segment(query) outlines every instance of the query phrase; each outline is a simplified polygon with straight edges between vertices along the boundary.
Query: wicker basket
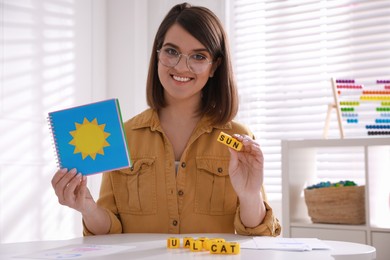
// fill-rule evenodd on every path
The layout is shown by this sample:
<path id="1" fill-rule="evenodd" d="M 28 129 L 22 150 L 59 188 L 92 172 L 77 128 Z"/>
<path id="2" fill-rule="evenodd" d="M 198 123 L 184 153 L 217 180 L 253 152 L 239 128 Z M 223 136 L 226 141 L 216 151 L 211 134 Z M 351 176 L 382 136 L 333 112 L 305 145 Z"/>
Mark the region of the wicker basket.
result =
<path id="1" fill-rule="evenodd" d="M 308 208 L 308 213 L 311 218 L 313 223 L 351 224 L 365 224 L 365 186 L 347 186 L 345 187 L 332 187 L 312 189 L 304 189 L 305 201 Z"/>

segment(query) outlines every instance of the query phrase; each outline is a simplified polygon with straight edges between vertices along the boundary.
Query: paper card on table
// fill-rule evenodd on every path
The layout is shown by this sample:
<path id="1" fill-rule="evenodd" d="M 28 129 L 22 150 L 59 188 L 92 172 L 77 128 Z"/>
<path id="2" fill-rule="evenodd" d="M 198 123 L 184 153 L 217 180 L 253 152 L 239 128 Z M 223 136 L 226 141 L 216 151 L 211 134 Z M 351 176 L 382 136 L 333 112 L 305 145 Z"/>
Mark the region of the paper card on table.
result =
<path id="1" fill-rule="evenodd" d="M 71 169 L 75 168 L 84 175 L 86 175 L 108 171 L 132 166 L 131 165 L 131 160 L 123 127 L 123 123 L 118 100 L 116 99 L 105 100 L 52 112 L 48 115 L 49 122 L 53 136 L 59 167 Z"/>
<path id="2" fill-rule="evenodd" d="M 242 249 L 249 249 L 270 250 L 274 250 L 297 251 L 304 251 L 319 250 L 330 249 L 330 247 L 326 244 L 320 240 L 316 238 L 285 238 L 263 237 L 254 237 L 248 241 L 240 244 Z"/>
<path id="3" fill-rule="evenodd" d="M 28 255 L 16 256 L 19 258 L 42 259 L 93 259 L 93 257 L 99 257 L 107 255 L 112 255 L 124 251 L 135 248 L 135 246 L 130 246 L 108 245 L 90 245 L 85 244 L 81 245 L 69 245 L 69 246 L 52 249 L 29 254 Z"/>

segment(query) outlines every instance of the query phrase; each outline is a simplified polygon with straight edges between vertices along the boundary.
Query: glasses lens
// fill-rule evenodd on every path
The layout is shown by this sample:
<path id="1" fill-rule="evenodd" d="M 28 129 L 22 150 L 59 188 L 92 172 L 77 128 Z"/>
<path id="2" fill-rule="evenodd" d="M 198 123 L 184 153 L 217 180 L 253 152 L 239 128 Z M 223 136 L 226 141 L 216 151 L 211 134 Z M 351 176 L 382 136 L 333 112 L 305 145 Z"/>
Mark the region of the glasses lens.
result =
<path id="1" fill-rule="evenodd" d="M 159 59 L 161 63 L 165 66 L 169 67 L 173 67 L 176 66 L 180 58 L 180 54 L 177 53 L 172 50 L 174 49 L 164 48 L 158 51 L 159 55 Z"/>
<path id="2" fill-rule="evenodd" d="M 208 59 L 204 56 L 200 55 L 195 54 L 197 55 L 192 55 L 188 57 L 188 65 L 191 71 L 197 74 L 204 73 L 202 72 L 206 71 L 210 63 Z"/>
<path id="3" fill-rule="evenodd" d="M 158 55 L 160 63 L 168 67 L 175 67 L 178 63 L 180 60 L 181 56 L 183 56 L 188 60 L 186 60 L 189 70 L 196 74 L 198 74 L 202 73 L 207 70 L 208 66 L 212 63 L 203 55 L 197 54 L 193 54 L 188 56 L 183 54 L 181 54 L 174 49 L 170 48 L 163 48 L 158 51 Z"/>

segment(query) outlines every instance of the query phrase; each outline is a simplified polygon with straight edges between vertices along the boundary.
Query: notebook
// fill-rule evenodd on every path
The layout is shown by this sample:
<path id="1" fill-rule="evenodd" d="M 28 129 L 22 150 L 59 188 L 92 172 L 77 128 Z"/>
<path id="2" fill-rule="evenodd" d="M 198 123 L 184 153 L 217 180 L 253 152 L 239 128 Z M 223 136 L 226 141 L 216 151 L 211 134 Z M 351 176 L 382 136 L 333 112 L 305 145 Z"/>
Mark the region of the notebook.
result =
<path id="1" fill-rule="evenodd" d="M 131 167 L 131 161 L 125 133 L 118 99 L 109 99 L 101 101 L 51 112 L 48 115 L 49 123 L 54 141 L 56 154 L 59 168 L 66 168 L 69 170 L 75 168 L 83 175 L 88 175 L 129 167 Z"/>

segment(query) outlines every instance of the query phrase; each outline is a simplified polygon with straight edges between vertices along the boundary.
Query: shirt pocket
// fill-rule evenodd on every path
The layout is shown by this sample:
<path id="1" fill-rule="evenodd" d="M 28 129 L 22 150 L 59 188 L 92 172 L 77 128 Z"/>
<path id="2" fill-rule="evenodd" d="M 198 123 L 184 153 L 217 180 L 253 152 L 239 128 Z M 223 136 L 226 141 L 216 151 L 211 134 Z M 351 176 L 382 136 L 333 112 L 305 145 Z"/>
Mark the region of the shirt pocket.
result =
<path id="1" fill-rule="evenodd" d="M 228 171 L 230 158 L 222 157 L 197 157 L 196 161 L 197 169 L 195 199 L 195 211 L 196 213 L 212 215 L 220 215 L 233 214 L 236 212 L 237 204 L 237 196 L 232 186 Z"/>
<path id="2" fill-rule="evenodd" d="M 118 171 L 118 180 L 112 184 L 115 186 L 113 187 L 119 213 L 128 213 L 138 215 L 156 214 L 157 210 L 157 197 L 156 180 L 155 157 L 144 157 L 142 158 L 133 158 L 133 167 L 124 169 Z"/>

